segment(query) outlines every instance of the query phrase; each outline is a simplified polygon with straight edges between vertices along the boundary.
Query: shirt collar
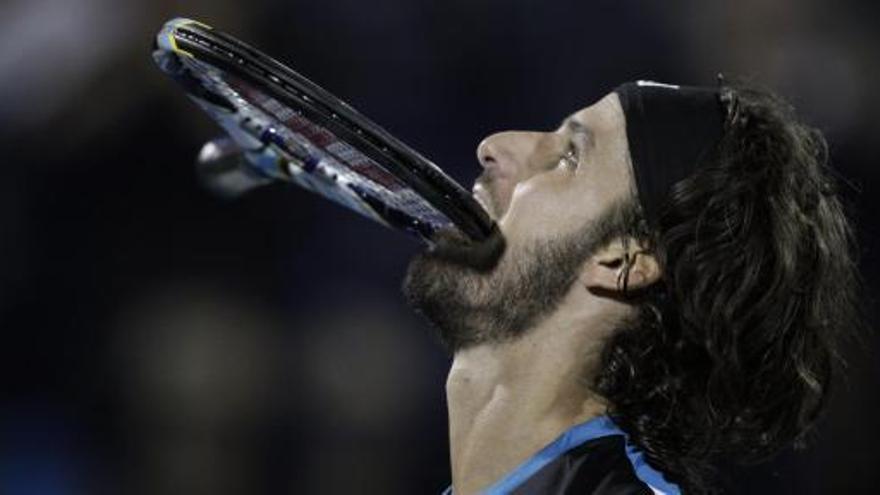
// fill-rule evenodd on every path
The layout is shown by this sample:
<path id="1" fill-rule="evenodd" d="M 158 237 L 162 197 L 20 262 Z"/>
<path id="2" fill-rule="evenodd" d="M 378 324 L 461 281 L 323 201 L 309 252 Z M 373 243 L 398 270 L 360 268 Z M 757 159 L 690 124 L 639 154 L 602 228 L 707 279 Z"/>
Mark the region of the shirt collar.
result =
<path id="1" fill-rule="evenodd" d="M 509 473 L 482 492 L 486 495 L 497 495 L 509 493 L 532 476 L 543 467 L 566 452 L 593 439 L 611 435 L 624 435 L 623 431 L 606 415 L 602 415 L 579 424 L 572 426 L 553 441 Z M 444 491 L 442 495 L 453 495 L 451 486 Z"/>

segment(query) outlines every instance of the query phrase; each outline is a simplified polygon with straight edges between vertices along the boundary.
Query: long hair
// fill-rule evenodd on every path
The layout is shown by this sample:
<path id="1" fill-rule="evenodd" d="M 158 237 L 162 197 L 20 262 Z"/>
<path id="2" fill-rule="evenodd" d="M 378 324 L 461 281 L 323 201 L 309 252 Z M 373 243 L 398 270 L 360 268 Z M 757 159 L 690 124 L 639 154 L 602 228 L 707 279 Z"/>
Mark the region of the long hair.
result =
<path id="1" fill-rule="evenodd" d="M 827 165 L 827 145 L 820 132 L 799 122 L 789 105 L 768 91 L 740 85 L 728 88 L 736 106 L 718 146 L 703 162 L 696 173 L 675 185 L 656 224 L 648 228 L 640 218 L 629 229 L 648 242 L 658 257 L 664 274 L 662 281 L 638 299 L 639 319 L 612 337 L 606 345 L 595 387 L 611 403 L 610 415 L 645 452 L 650 463 L 663 470 L 688 493 L 712 493 L 713 462 L 721 459 L 749 463 L 765 460 L 789 445 L 799 446 L 822 413 L 842 361 L 838 351 L 841 338 L 857 326 L 855 247 L 850 227 L 835 191 L 837 184 Z"/>

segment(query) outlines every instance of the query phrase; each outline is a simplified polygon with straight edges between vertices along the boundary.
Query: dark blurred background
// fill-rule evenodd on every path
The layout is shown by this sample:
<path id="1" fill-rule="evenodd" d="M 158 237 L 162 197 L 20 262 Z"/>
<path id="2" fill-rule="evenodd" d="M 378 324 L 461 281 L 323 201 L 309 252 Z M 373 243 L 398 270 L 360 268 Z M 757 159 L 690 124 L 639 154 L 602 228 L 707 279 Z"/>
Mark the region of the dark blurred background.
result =
<path id="1" fill-rule="evenodd" d="M 402 234 L 389 231 L 302 190 L 269 187 L 232 203 L 217 199 L 199 187 L 191 163 L 201 144 L 219 132 L 153 65 L 149 52 L 154 34 L 169 17 L 196 18 L 253 43 L 340 96 L 468 185 L 478 173 L 473 149 L 487 133 L 512 128 L 550 129 L 565 115 L 598 99 L 620 82 L 637 78 L 711 85 L 718 71 L 751 79 L 787 95 L 807 121 L 827 132 L 834 164 L 852 183 L 844 192 L 859 226 L 867 297 L 876 292 L 878 180 L 878 3 L 865 1 L 759 0 L 682 2 L 477 0 L 434 2 L 391 0 L 202 0 L 193 2 L 96 0 L 5 0 L 0 6 L 0 330 L 3 385 L 0 400 L 0 494 L 46 494 L 438 493 L 450 482 L 444 384 L 448 360 L 429 329 L 405 307 L 397 291 L 408 260 L 421 246 Z M 865 332 L 862 344 L 850 344 L 849 382 L 838 389 L 831 410 L 806 452 L 787 452 L 766 466 L 725 469 L 734 493 L 876 493 L 880 487 L 876 442 L 880 441 L 880 364 L 874 352 L 878 336 Z M 866 301 L 869 324 L 876 310 Z"/>

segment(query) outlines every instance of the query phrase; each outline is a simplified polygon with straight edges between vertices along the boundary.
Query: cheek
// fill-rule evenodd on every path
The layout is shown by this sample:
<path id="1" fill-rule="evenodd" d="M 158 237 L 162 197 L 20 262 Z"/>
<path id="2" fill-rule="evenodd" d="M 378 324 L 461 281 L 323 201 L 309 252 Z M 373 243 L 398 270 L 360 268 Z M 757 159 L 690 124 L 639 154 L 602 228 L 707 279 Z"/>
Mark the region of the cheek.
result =
<path id="1" fill-rule="evenodd" d="M 525 213 L 530 213 L 534 215 L 548 214 L 553 209 L 557 207 L 558 200 L 570 194 L 566 189 L 551 181 L 543 180 L 530 180 L 516 185 L 511 194 L 509 209 L 508 213 L 515 216 Z"/>
<path id="2" fill-rule="evenodd" d="M 522 238 L 543 238 L 554 237 L 576 228 L 593 215 L 596 191 L 571 184 L 571 177 L 565 177 L 566 181 L 542 180 L 533 180 L 522 182 L 513 190 L 509 208 L 499 223 L 507 235 Z"/>

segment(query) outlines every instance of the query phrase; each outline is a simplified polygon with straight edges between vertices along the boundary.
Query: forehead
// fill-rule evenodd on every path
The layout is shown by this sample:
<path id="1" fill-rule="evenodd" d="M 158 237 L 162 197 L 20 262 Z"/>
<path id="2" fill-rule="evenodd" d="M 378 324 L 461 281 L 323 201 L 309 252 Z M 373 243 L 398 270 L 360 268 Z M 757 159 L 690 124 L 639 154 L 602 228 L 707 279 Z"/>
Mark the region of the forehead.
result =
<path id="1" fill-rule="evenodd" d="M 570 122 L 587 128 L 594 133 L 613 134 L 623 134 L 625 137 L 625 118 L 621 104 L 618 95 L 614 92 L 610 92 L 594 103 L 578 110 L 571 114 L 565 121 Z"/>
<path id="2" fill-rule="evenodd" d="M 625 189 L 632 193 L 636 190 L 627 136 L 625 115 L 618 94 L 612 91 L 594 103 L 575 112 L 568 117 L 564 126 L 581 126 L 590 133 L 592 146 L 586 159 L 590 162 L 589 173 L 582 174 L 584 182 L 602 183 L 606 193 Z"/>

